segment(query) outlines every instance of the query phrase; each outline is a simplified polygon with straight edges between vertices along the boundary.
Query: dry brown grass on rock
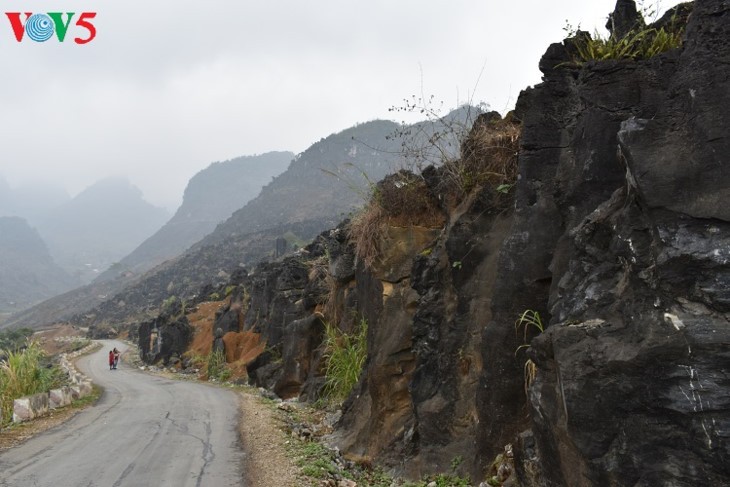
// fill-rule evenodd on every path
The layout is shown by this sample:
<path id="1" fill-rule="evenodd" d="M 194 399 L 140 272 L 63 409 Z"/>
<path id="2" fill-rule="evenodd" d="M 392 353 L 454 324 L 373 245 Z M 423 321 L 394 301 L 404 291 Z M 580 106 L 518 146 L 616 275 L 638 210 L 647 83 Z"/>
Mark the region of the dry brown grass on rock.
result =
<path id="1" fill-rule="evenodd" d="M 403 170 L 386 178 L 378 184 L 377 191 L 375 197 L 384 211 L 389 225 L 405 227 L 416 226 L 423 226 L 431 228 L 441 227 L 444 223 L 444 216 L 441 210 L 439 202 L 428 187 L 423 178 L 408 171 Z"/>
<path id="2" fill-rule="evenodd" d="M 419 226 L 438 229 L 444 225 L 445 219 L 439 202 L 428 187 L 423 178 L 408 171 L 403 170 L 387 177 L 377 185 L 373 199 L 352 220 L 350 226 L 350 238 L 354 245 L 357 257 L 362 260 L 367 267 L 372 267 L 379 254 L 379 246 L 386 239 L 386 226 L 406 227 Z"/>
<path id="3" fill-rule="evenodd" d="M 476 120 L 470 132 L 462 144 L 461 151 L 461 159 L 444 163 L 444 191 L 458 202 L 475 189 L 487 185 L 496 188 L 504 184 L 514 184 L 517 174 L 517 162 L 521 129 L 521 125 L 513 120 L 509 115 L 503 119 L 489 117 L 487 113 Z"/>
<path id="4" fill-rule="evenodd" d="M 384 228 L 386 220 L 384 211 L 381 205 L 375 201 L 371 201 L 356 215 L 352 219 L 350 226 L 350 237 L 355 247 L 355 252 L 358 258 L 363 262 L 366 267 L 372 267 L 376 260 L 379 252 L 379 246 L 385 235 Z"/>

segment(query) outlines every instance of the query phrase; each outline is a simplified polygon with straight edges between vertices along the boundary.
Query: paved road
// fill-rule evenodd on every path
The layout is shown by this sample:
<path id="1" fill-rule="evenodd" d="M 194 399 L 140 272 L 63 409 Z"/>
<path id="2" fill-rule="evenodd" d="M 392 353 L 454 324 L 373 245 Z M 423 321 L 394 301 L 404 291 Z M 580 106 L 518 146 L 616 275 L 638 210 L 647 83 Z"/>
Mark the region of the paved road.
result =
<path id="1" fill-rule="evenodd" d="M 99 351 L 78 361 L 79 368 L 106 390 L 96 406 L 83 411 L 68 422 L 0 455 L 0 487 L 119 487 L 170 486 L 222 487 L 243 485 L 240 467 L 242 457 L 237 432 L 237 400 L 234 393 L 222 389 L 194 383 L 172 381 L 142 373 L 122 362 L 117 370 L 110 371 L 108 365 L 108 351 L 115 346 L 124 352 L 126 345 L 115 341 L 103 341 L 104 347 Z"/>

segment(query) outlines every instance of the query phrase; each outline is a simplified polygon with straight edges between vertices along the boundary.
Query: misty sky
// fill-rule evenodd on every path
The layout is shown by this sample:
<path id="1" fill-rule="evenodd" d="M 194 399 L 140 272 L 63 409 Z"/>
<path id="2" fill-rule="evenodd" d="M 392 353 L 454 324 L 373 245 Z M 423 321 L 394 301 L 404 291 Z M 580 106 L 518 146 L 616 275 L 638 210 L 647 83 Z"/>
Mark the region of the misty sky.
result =
<path id="1" fill-rule="evenodd" d="M 73 195 L 103 177 L 125 175 L 142 190 L 149 202 L 174 210 L 190 177 L 214 161 L 273 150 L 288 150 L 298 153 L 325 136 L 358 123 L 378 118 L 397 119 L 387 110 L 413 94 L 433 95 L 450 108 L 467 101 L 482 102 L 503 113 L 512 107 L 521 89 L 539 82 L 538 60 L 550 43 L 562 41 L 566 19 L 586 30 L 601 29 L 616 0 L 517 0 L 509 2 L 490 0 L 285 0 L 254 1 L 126 0 L 3 0 L 0 18 L 0 57 L 3 75 L 0 79 L 0 175 L 14 187 L 35 179 L 61 185 Z M 54 37 L 45 43 L 17 42 L 5 12 L 49 12 L 57 11 L 96 12 L 97 39 L 81 47 L 71 39 L 86 32 L 72 25 L 63 44 Z M 664 9 L 680 2 L 664 1 Z"/>

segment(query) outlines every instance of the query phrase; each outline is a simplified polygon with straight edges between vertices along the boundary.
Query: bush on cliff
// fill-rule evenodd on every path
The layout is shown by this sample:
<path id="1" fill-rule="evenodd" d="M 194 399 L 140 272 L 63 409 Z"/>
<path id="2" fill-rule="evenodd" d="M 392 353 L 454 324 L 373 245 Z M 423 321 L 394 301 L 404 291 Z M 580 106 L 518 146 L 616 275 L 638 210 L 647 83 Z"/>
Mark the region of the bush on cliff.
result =
<path id="1" fill-rule="evenodd" d="M 692 10 L 692 3 L 685 3 L 676 6 L 668 11 L 662 18 L 650 25 L 645 25 L 645 19 L 656 15 L 658 7 L 642 8 L 642 12 L 624 12 L 620 18 L 615 17 L 618 13 L 611 14 L 608 27 L 612 34 L 605 38 L 596 30 L 592 36 L 586 32 L 574 30 L 569 24 L 564 30 L 568 33 L 568 44 L 574 48 L 573 64 L 580 66 L 589 61 L 615 60 L 622 59 L 637 60 L 648 59 L 664 52 L 681 47 L 688 18 Z"/>

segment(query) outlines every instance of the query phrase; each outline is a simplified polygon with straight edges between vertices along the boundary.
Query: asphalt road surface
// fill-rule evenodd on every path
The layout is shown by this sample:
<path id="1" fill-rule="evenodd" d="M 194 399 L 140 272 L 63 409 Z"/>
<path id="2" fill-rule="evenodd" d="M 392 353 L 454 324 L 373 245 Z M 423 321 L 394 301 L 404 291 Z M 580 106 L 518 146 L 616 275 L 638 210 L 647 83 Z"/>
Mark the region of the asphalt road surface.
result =
<path id="1" fill-rule="evenodd" d="M 241 470 L 242 455 L 237 434 L 237 398 L 233 392 L 201 384 L 168 380 L 143 373 L 121 361 L 118 370 L 109 370 L 108 353 L 114 346 L 123 351 L 127 348 L 122 342 L 104 341 L 102 350 L 78 360 L 78 367 L 105 389 L 102 399 L 93 407 L 82 412 L 66 423 L 36 437 L 17 447 L 0 454 L 0 487 L 119 487 L 170 486 L 222 487 L 243 485 Z"/>

